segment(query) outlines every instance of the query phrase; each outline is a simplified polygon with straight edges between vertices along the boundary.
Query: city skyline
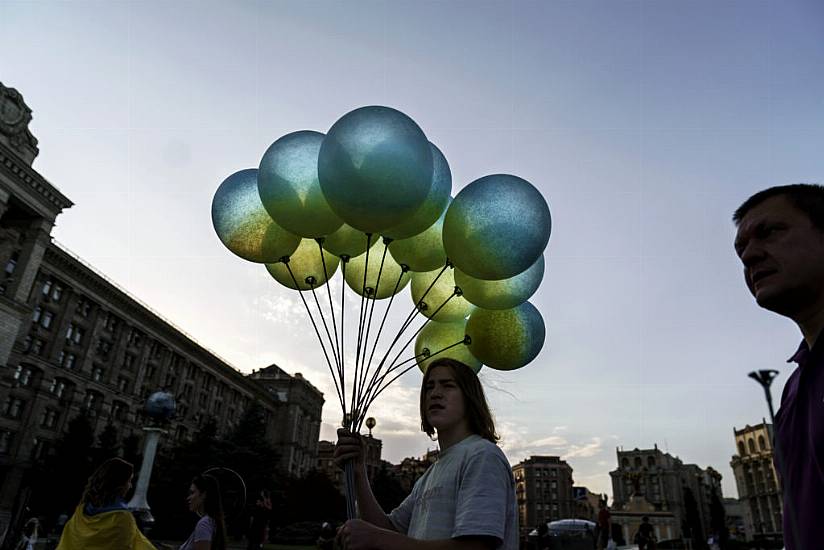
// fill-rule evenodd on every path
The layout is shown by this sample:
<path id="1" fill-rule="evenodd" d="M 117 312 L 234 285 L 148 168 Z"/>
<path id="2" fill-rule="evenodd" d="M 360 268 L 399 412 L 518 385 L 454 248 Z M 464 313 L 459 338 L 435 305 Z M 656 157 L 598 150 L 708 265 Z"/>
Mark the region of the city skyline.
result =
<path id="1" fill-rule="evenodd" d="M 501 431 L 503 447 L 513 465 L 532 455 L 559 455 L 573 466 L 576 484 L 612 494 L 608 472 L 615 467 L 615 448 L 662 448 L 686 461 L 721 471 L 725 496 L 737 494 L 729 462 L 735 451 L 733 430 L 768 416 L 762 390 L 745 375 L 754 369 L 779 369 L 772 396 L 777 406 L 800 335 L 792 323 L 759 309 L 748 294 L 732 246 L 731 212 L 749 195 L 769 185 L 821 180 L 824 131 L 816 121 L 824 108 L 819 98 L 822 8 L 812 2 L 695 2 L 665 5 L 638 0 L 619 3 L 488 2 L 468 4 L 362 2 L 356 5 L 296 3 L 6 2 L 0 5 L 0 81 L 20 92 L 33 111 L 32 129 L 41 149 L 33 166 L 76 204 L 57 219 L 53 236 L 70 250 L 245 373 L 274 363 L 291 373 L 301 372 L 327 396 L 321 438 L 331 438 L 336 418 L 331 381 L 297 295 L 276 284 L 261 267 L 240 261 L 223 248 L 212 229 L 208 210 L 216 187 L 231 172 L 256 165 L 270 142 L 300 128 L 324 132 L 345 112 L 365 104 L 387 104 L 411 115 L 451 163 L 454 194 L 475 178 L 502 171 L 526 178 L 542 191 L 554 216 L 545 278 L 533 300 L 547 324 L 547 342 L 535 362 L 516 372 L 481 371 Z M 417 428 L 418 376 L 413 372 L 400 379 L 373 410 L 385 454 L 393 463 L 434 446 Z"/>

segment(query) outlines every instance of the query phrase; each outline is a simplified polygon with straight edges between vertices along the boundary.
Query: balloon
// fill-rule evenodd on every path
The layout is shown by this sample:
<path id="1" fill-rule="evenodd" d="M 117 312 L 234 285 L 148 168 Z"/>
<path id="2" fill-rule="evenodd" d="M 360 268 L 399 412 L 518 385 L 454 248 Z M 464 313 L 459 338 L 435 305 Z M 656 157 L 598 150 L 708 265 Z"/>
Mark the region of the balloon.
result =
<path id="1" fill-rule="evenodd" d="M 463 295 L 468 301 L 481 308 L 498 310 L 512 308 L 529 299 L 538 288 L 542 280 L 545 268 L 545 264 L 543 254 L 532 266 L 525 271 L 511 278 L 500 280 L 481 280 L 469 276 L 455 267 L 455 282 L 463 290 Z"/>
<path id="2" fill-rule="evenodd" d="M 466 322 L 463 318 L 455 322 L 443 323 L 428 322 L 417 336 L 415 346 L 416 361 L 421 371 L 425 372 L 431 361 L 442 358 L 451 358 L 466 364 L 476 373 L 481 369 L 482 363 L 472 355 L 466 344 L 462 343 L 440 352 L 446 348 L 464 340 Z M 427 352 L 425 357 L 421 355 Z"/>
<path id="3" fill-rule="evenodd" d="M 522 272 L 534 264 L 547 245 L 551 230 L 551 219 L 549 207 L 539 191 L 527 181 L 515 176 L 499 174 L 483 177 L 471 183 L 459 192 L 448 208 L 444 224 L 443 239 L 446 252 L 451 262 L 466 274 L 479 279 L 492 280 L 507 279 Z"/>
<path id="4" fill-rule="evenodd" d="M 353 258 L 360 255 L 366 251 L 368 241 L 371 247 L 381 239 L 374 234 L 369 242 L 366 234 L 351 227 L 344 223 L 339 229 L 324 238 L 323 248 L 336 256 L 343 257 Z"/>
<path id="5" fill-rule="evenodd" d="M 318 159 L 318 173 L 321 188 L 332 210 L 349 225 L 365 232 L 376 233 L 402 223 L 412 216 L 425 201 L 432 184 L 433 165 L 431 148 L 423 132 L 411 118 L 397 110 L 380 106 L 358 108 L 344 115 L 331 127 L 322 143 Z"/>
<path id="6" fill-rule="evenodd" d="M 439 149 L 430 143 L 433 159 L 433 167 L 432 186 L 424 202 L 412 216 L 403 223 L 382 232 L 383 236 L 395 239 L 405 239 L 415 236 L 428 228 L 441 217 L 449 203 L 452 184 L 451 172 L 448 163 Z"/>
<path id="7" fill-rule="evenodd" d="M 432 270 L 443 267 L 446 263 L 446 253 L 443 246 L 442 233 L 445 213 L 431 226 L 421 233 L 410 238 L 392 241 L 389 246 L 390 253 L 398 263 L 408 265 L 411 270 L 419 272 Z"/>
<path id="8" fill-rule="evenodd" d="M 343 222 L 330 208 L 320 187 L 317 170 L 318 155 L 324 135 L 313 131 L 298 131 L 281 137 L 268 148 L 261 160 L 258 175 L 258 188 L 261 200 L 268 213 L 279 224 L 291 232 L 303 237 L 312 238 L 324 236 L 337 230 Z"/>
<path id="9" fill-rule="evenodd" d="M 322 261 L 320 245 L 313 239 L 303 239 L 293 254 L 289 257 L 288 268 L 286 262 L 270 263 L 265 265 L 271 276 L 281 284 L 294 290 L 309 290 L 322 286 L 336 272 L 340 259 L 324 250 Z M 296 279 L 298 286 L 294 286 Z"/>
<path id="10" fill-rule="evenodd" d="M 453 296 L 455 289 L 453 270 L 449 268 L 423 272 L 413 272 L 411 288 L 413 301 L 419 308 L 424 316 L 439 322 L 449 322 L 465 319 L 474 310 L 474 306 L 459 295 Z M 425 304 L 421 307 L 421 302 Z"/>
<path id="11" fill-rule="evenodd" d="M 281 257 L 290 255 L 297 247 L 300 241 L 299 237 L 288 232 L 273 221 L 262 205 L 257 190 L 257 169 L 245 169 L 232 174 L 221 183 L 213 198 L 211 213 L 213 226 L 222 243 L 233 253 L 249 261 L 260 263 L 279 261 Z"/>
<path id="12" fill-rule="evenodd" d="M 539 311 L 529 302 L 525 302 L 513 308 L 504 310 L 475 309 L 467 323 L 466 332 L 470 338 L 469 351 L 487 367 L 499 370 L 512 370 L 520 368 L 531 362 L 538 354 L 542 347 L 545 339 L 545 326 Z"/>
<path id="13" fill-rule="evenodd" d="M 410 277 L 408 270 L 404 271 L 400 266 L 387 251 L 384 259 L 385 245 L 372 247 L 369 251 L 368 268 L 366 254 L 362 254 L 348 261 L 345 272 L 345 279 L 347 283 L 356 293 L 361 294 L 364 288 L 364 270 L 366 270 L 366 296 L 371 298 L 382 299 L 389 297 L 403 289 L 408 284 Z M 380 274 L 380 282 L 377 281 Z"/>

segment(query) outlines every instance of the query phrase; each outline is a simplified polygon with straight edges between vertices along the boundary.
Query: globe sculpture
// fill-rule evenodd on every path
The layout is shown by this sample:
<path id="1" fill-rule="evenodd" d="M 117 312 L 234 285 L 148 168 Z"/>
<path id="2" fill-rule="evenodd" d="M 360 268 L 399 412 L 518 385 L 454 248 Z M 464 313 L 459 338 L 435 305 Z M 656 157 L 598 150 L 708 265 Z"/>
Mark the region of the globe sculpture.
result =
<path id="1" fill-rule="evenodd" d="M 166 423 L 173 418 L 176 410 L 176 404 L 174 396 L 170 393 L 166 391 L 156 391 L 148 397 L 144 406 L 144 413 L 151 419 L 160 424 Z"/>

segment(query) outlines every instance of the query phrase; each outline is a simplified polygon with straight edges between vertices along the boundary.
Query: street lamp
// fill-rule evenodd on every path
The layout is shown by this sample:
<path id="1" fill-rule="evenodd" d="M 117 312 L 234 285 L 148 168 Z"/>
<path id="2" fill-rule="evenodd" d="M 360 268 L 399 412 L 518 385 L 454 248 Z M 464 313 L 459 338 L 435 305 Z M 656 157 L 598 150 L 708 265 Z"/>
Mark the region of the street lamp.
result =
<path id="1" fill-rule="evenodd" d="M 369 436 L 372 437 L 372 430 L 375 426 L 376 425 L 376 421 L 374 417 L 368 417 L 365 423 L 369 431 Z"/>
<path id="2" fill-rule="evenodd" d="M 771 422 L 774 427 L 775 421 L 772 400 L 770 389 L 771 384 L 773 380 L 780 372 L 776 370 L 761 370 L 757 371 L 749 372 L 748 376 L 758 382 L 763 387 L 767 401 Z"/>

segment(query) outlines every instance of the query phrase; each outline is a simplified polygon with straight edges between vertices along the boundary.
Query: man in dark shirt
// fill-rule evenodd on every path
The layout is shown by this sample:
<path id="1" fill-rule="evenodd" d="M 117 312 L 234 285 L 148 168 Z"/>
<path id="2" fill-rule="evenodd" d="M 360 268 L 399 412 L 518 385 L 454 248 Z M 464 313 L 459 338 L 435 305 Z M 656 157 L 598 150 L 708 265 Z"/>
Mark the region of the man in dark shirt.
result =
<path id="1" fill-rule="evenodd" d="M 783 525 L 785 548 L 789 550 L 805 550 L 821 547 L 820 500 L 824 490 L 824 338 L 820 336 L 824 327 L 824 185 L 797 184 L 770 188 L 753 195 L 737 209 L 732 219 L 738 227 L 735 249 L 744 266 L 745 281 L 759 306 L 791 319 L 798 325 L 804 339 L 790 361 L 799 364 L 785 385 L 780 407 L 775 420 L 775 463 L 782 485 L 784 505 Z"/>

